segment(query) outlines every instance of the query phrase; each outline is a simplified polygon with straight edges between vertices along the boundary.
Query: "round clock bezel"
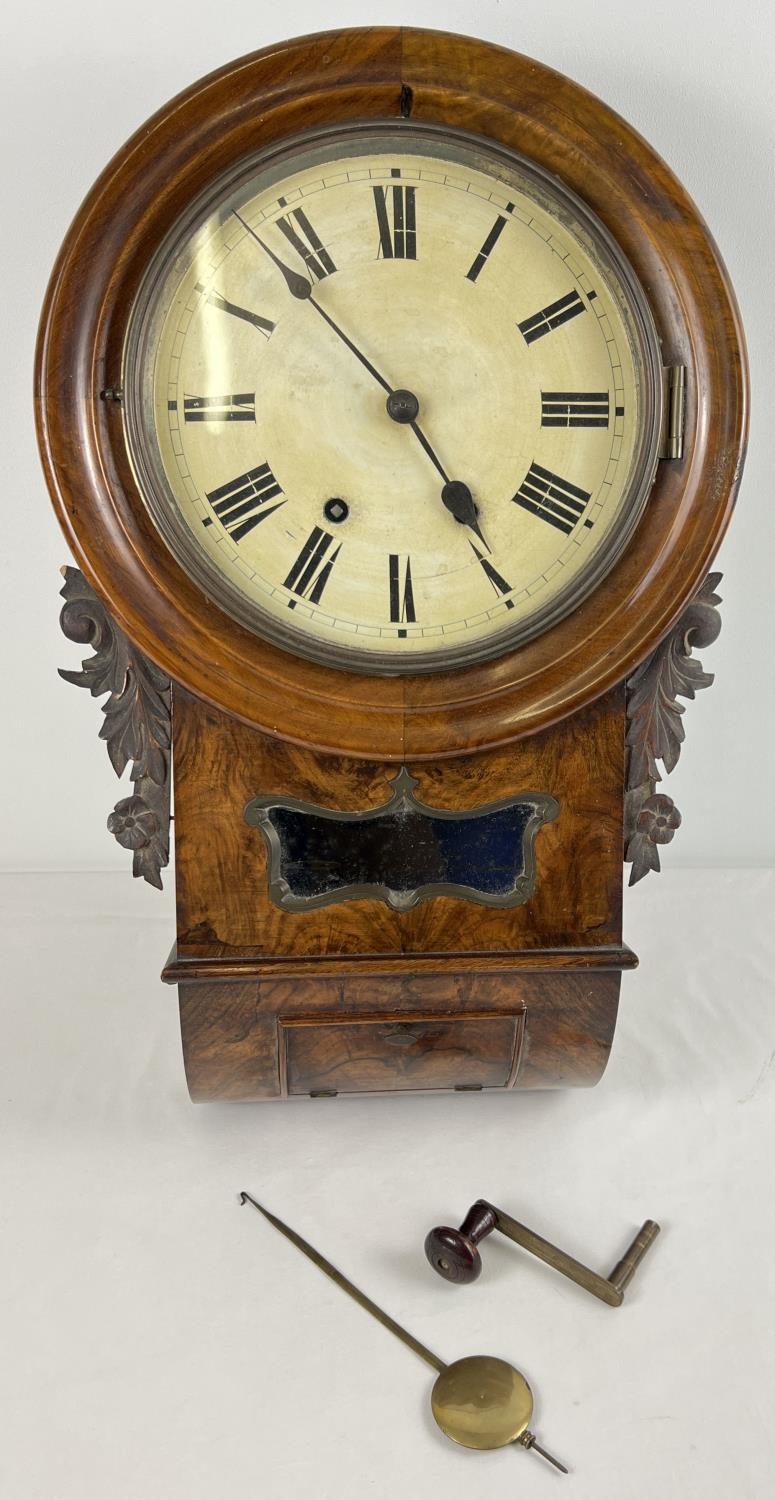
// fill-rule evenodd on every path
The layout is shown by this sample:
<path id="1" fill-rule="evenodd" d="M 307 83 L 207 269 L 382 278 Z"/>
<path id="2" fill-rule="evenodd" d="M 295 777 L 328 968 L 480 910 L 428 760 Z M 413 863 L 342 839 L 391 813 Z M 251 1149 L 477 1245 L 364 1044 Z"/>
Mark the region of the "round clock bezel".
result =
<path id="1" fill-rule="evenodd" d="M 540 731 L 598 698 L 629 675 L 672 626 L 702 581 L 732 511 L 748 429 L 745 347 L 735 301 L 714 242 L 688 195 L 652 149 L 617 115 L 577 85 L 532 60 L 473 39 L 398 27 L 323 33 L 268 48 L 205 78 L 167 105 L 130 140 L 99 179 L 73 224 L 53 273 L 42 318 L 36 370 L 38 436 L 52 498 L 77 561 L 119 625 L 152 660 L 190 692 L 272 734 L 334 752 L 388 762 L 462 754 Z M 127 450 L 122 409 L 115 397 L 131 309 L 149 265 L 183 213 L 234 162 L 318 126 L 407 117 L 483 136 L 528 159 L 565 184 L 609 230 L 644 289 L 662 342 L 663 364 L 684 366 L 687 392 L 683 458 L 659 463 L 650 500 L 628 546 L 588 599 L 538 636 L 491 659 L 449 670 L 392 677 L 347 671 L 306 659 L 258 636 L 205 596 L 171 554 L 140 496 Z"/>
<path id="2" fill-rule="evenodd" d="M 575 193 L 539 166 L 479 136 L 430 123 L 380 120 L 328 126 L 288 139 L 230 167 L 177 222 L 147 268 L 130 315 L 122 361 L 121 382 L 128 447 L 139 490 L 157 526 L 177 560 L 206 597 L 214 600 L 250 631 L 302 657 L 351 672 L 405 676 L 451 670 L 495 658 L 523 644 L 564 618 L 594 591 L 628 545 L 648 500 L 653 482 L 660 435 L 662 376 L 658 334 L 644 291 L 612 235 Z M 365 138 L 375 142 L 400 135 L 404 129 L 411 139 L 403 149 L 416 152 L 418 140 L 442 154 L 459 146 L 484 170 L 501 168 L 519 174 L 531 185 L 543 207 L 559 221 L 572 220 L 574 235 L 581 231 L 605 262 L 600 269 L 625 301 L 629 335 L 637 345 L 635 363 L 642 378 L 640 428 L 627 489 L 606 538 L 573 581 L 511 629 L 507 622 L 482 640 L 466 641 L 401 657 L 396 653 L 366 648 L 356 640 L 344 644 L 297 629 L 297 614 L 282 623 L 239 591 L 200 548 L 169 494 L 153 423 L 153 403 L 149 367 L 152 362 L 158 326 L 157 293 L 199 229 L 255 179 L 262 190 L 300 155 L 333 144 L 346 156 Z"/>

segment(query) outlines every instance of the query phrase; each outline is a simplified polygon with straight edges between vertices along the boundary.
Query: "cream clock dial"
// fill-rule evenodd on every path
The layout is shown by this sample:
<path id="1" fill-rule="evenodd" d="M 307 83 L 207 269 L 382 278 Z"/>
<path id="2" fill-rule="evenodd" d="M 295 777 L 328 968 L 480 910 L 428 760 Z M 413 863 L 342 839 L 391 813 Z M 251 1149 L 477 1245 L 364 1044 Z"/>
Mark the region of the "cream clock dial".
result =
<path id="1" fill-rule="evenodd" d="M 661 372 L 656 335 L 638 283 L 600 225 L 561 185 L 517 158 L 438 129 L 393 125 L 327 133 L 248 164 L 189 214 L 155 262 L 138 297 L 125 350 L 124 385 L 130 450 L 142 492 L 170 548 L 205 592 L 250 628 L 304 655 L 366 671 L 437 670 L 501 652 L 544 629 L 584 599 L 621 554 L 647 501 L 657 456 Z"/>

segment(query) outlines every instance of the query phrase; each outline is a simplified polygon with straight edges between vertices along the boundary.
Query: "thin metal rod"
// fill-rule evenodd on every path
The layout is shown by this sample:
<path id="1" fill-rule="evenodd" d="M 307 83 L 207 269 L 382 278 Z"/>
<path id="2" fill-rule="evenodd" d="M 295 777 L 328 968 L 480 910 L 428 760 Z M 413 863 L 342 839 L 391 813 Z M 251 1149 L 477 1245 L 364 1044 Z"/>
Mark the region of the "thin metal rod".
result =
<path id="1" fill-rule="evenodd" d="M 539 1455 L 551 1464 L 564 1475 L 569 1473 L 569 1469 L 565 1466 L 538 1443 L 533 1433 L 528 1431 L 521 1436 L 517 1441 L 529 1451 L 533 1451 Z"/>
<path id="2" fill-rule="evenodd" d="M 448 1366 L 359 1289 L 312 1246 L 286 1224 L 261 1205 L 249 1193 L 242 1191 L 239 1199 L 243 1205 L 248 1202 L 352 1299 L 428 1364 L 438 1372 L 443 1372 Z"/>
<path id="3" fill-rule="evenodd" d="M 503 1234 L 610 1306 L 619 1306 L 623 1303 L 624 1289 L 659 1232 L 659 1226 L 653 1221 L 646 1221 L 609 1279 L 604 1278 L 523 1224 L 491 1205 L 486 1205 L 492 1209 L 496 1217 L 496 1227 Z"/>

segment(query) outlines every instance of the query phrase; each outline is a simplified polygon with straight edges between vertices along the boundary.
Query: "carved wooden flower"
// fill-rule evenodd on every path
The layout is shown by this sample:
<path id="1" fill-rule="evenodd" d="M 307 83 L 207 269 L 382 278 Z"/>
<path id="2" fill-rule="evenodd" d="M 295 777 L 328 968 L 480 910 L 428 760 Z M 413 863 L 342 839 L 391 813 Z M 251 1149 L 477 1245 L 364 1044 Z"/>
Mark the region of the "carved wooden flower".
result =
<path id="1" fill-rule="evenodd" d="M 159 823 L 155 813 L 150 809 L 142 797 L 135 795 L 119 801 L 107 821 L 107 827 L 122 847 L 133 850 L 137 850 L 148 846 L 159 829 Z"/>
<path id="2" fill-rule="evenodd" d="M 642 803 L 635 819 L 634 828 L 627 844 L 625 857 L 632 865 L 629 885 L 636 883 L 649 871 L 660 871 L 659 846 L 670 842 L 681 823 L 681 816 L 671 797 L 663 793 L 654 793 Z"/>
<path id="3" fill-rule="evenodd" d="M 681 823 L 681 815 L 671 797 L 665 794 L 655 794 L 643 806 L 637 818 L 636 829 L 654 844 L 665 844 L 670 842 Z"/>

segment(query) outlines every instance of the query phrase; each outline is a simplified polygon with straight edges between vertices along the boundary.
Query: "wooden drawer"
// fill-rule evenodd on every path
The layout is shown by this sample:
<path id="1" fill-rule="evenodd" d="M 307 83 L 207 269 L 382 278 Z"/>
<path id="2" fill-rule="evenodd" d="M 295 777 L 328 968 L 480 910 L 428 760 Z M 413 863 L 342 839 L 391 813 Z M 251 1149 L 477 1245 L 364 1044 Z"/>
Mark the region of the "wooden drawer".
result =
<path id="1" fill-rule="evenodd" d="M 478 1014 L 457 1017 L 411 1015 L 358 1018 L 354 1016 L 280 1019 L 280 1062 L 283 1091 L 292 1094 L 330 1094 L 348 1092 L 382 1092 L 398 1090 L 506 1088 L 512 1085 L 517 1071 L 525 1013 L 510 1014 Z"/>

